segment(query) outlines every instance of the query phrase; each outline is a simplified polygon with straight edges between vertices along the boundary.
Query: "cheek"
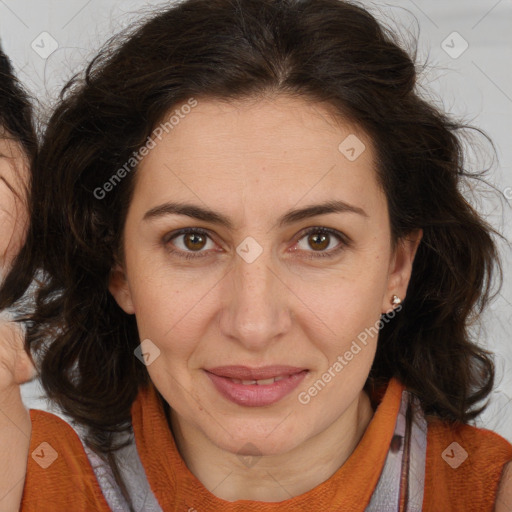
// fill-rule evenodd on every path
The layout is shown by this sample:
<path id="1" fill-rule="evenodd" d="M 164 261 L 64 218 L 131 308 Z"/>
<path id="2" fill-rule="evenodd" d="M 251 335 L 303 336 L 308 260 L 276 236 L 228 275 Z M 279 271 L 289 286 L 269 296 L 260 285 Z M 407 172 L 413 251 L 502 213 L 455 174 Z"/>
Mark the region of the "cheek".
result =
<path id="1" fill-rule="evenodd" d="M 204 329 L 207 324 L 210 313 L 210 309 L 214 305 L 207 299 L 200 300 L 203 293 L 198 288 L 184 289 L 177 279 L 140 279 L 133 285 L 132 296 L 140 339 L 149 339 L 156 344 L 164 355 L 168 355 L 169 361 L 177 362 L 192 353 L 196 345 L 204 334 Z"/>
<path id="2" fill-rule="evenodd" d="M 162 249 L 156 249 L 148 244 L 149 249 L 140 248 L 140 244 L 133 235 L 129 241 L 127 237 L 126 246 L 136 249 L 126 251 L 126 258 L 130 295 L 137 320 L 140 337 L 153 338 L 164 346 L 177 344 L 171 340 L 178 338 L 192 338 L 200 333 L 202 328 L 214 312 L 212 310 L 220 303 L 215 296 L 217 292 L 216 284 L 222 275 L 209 270 L 201 272 L 173 265 Z M 185 343 L 179 343 L 181 348 Z"/>
<path id="3" fill-rule="evenodd" d="M 315 279 L 299 280 L 289 286 L 310 310 L 317 314 L 317 320 L 312 322 L 317 325 L 321 319 L 324 324 L 323 329 L 329 329 L 336 333 L 341 333 L 344 338 L 347 333 L 353 335 L 355 331 L 379 319 L 381 312 L 382 297 L 386 290 L 387 280 L 387 267 L 383 259 L 375 255 L 370 258 L 365 258 L 355 254 L 340 270 Z"/>
<path id="4" fill-rule="evenodd" d="M 307 307 L 301 321 L 301 328 L 309 339 L 322 354 L 321 371 L 327 371 L 340 356 L 343 360 L 337 366 L 338 371 L 334 371 L 336 376 L 329 388 L 339 388 L 346 379 L 364 382 L 373 360 L 380 328 L 382 297 L 385 291 L 386 275 L 382 275 L 382 268 L 377 265 L 370 269 L 367 264 L 365 272 L 337 279 L 327 280 L 315 287 L 305 285 L 299 295 L 306 297 Z"/>

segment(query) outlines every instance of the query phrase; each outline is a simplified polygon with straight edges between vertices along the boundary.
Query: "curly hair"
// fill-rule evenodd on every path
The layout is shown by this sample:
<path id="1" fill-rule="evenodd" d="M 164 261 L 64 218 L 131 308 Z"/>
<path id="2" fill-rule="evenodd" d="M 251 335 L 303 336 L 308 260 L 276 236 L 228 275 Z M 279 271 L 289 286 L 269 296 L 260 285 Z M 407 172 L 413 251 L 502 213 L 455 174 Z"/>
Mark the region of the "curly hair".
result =
<path id="1" fill-rule="evenodd" d="M 109 275 L 116 261 L 122 260 L 123 226 L 134 188 L 136 169 L 128 173 L 102 198 L 95 192 L 129 160 L 173 107 L 192 97 L 227 101 L 279 93 L 328 103 L 341 119 L 352 121 L 371 137 L 376 151 L 376 174 L 387 198 L 392 234 L 395 243 L 420 227 L 423 231 L 402 313 L 380 331 L 376 356 L 365 386 L 366 390 L 395 376 L 419 397 L 426 414 L 446 421 L 467 423 L 484 409 L 476 405 L 491 392 L 494 381 L 493 355 L 478 345 L 469 328 L 491 298 L 493 284 L 501 269 L 492 229 L 462 195 L 462 187 L 471 178 L 481 179 L 483 173 L 471 173 L 465 166 L 461 133 L 466 126 L 422 99 L 417 91 L 415 61 L 393 33 L 364 8 L 344 0 L 184 0 L 162 10 L 108 41 L 81 76 L 75 76 L 62 91 L 61 100 L 50 119 L 34 169 L 33 208 L 28 240 L 0 295 L 0 306 L 16 301 L 40 269 L 44 276 L 28 321 L 27 341 L 39 360 L 41 381 L 48 395 L 70 416 L 90 429 L 89 445 L 107 454 L 115 449 L 112 434 L 130 428 L 130 408 L 140 388 L 150 382 L 146 369 L 132 354 L 140 342 L 134 317 L 124 313 L 108 291 Z"/>

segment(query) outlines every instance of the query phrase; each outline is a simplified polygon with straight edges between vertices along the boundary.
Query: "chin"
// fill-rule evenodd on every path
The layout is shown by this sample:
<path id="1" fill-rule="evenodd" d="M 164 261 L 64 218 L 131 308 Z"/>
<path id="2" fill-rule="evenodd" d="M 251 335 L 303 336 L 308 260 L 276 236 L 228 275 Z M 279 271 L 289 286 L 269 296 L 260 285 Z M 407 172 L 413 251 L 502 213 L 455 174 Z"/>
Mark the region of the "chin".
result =
<path id="1" fill-rule="evenodd" d="M 248 422 L 238 422 L 236 429 L 230 428 L 226 428 L 227 432 L 222 428 L 218 431 L 213 433 L 205 432 L 205 433 L 215 445 L 222 449 L 241 456 L 263 456 L 280 455 L 292 450 L 306 440 L 307 434 L 302 427 L 299 432 L 291 432 L 289 425 L 287 431 L 278 428 L 284 425 L 283 418 L 278 419 L 274 419 L 255 426 L 254 421 Z"/>

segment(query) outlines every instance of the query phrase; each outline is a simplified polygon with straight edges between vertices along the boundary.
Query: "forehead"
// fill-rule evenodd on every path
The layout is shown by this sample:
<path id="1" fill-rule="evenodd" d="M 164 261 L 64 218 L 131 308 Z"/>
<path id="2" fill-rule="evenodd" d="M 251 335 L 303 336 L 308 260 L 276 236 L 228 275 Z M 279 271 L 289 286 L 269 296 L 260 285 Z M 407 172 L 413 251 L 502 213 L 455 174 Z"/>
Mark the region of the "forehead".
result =
<path id="1" fill-rule="evenodd" d="M 282 156 L 286 155 L 288 159 L 293 159 L 295 155 L 315 153 L 324 155 L 338 149 L 338 145 L 344 137 L 352 134 L 368 141 L 368 137 L 354 124 L 335 117 L 333 107 L 324 103 L 314 102 L 298 97 L 283 95 L 258 99 L 254 98 L 232 101 L 198 98 L 196 106 L 179 118 L 171 113 L 180 111 L 180 106 L 173 108 L 168 117 L 172 117 L 175 124 L 171 131 L 172 137 L 166 137 L 176 156 L 182 153 L 188 157 L 193 153 L 198 157 L 208 154 L 208 158 L 227 159 L 232 155 L 236 158 L 241 154 L 256 155 L 260 158 Z M 210 150 L 220 146 L 231 150 L 227 153 Z M 194 148 L 190 148 L 191 141 L 198 143 Z M 294 153 L 289 155 L 289 149 L 293 149 Z"/>
<path id="2" fill-rule="evenodd" d="M 220 204 L 238 200 L 257 204 L 296 203 L 303 198 L 311 201 L 340 193 L 363 208 L 382 194 L 376 178 L 371 140 L 362 130 L 353 124 L 334 117 L 333 112 L 327 105 L 296 97 L 278 96 L 270 98 L 229 102 L 197 98 L 197 104 L 180 116 L 174 116 L 175 124 L 157 140 L 154 148 L 144 158 L 138 168 L 134 199 L 148 204 L 167 200 L 184 194 L 191 198 L 205 202 L 214 201 Z M 169 115 L 181 110 L 178 105 Z"/>

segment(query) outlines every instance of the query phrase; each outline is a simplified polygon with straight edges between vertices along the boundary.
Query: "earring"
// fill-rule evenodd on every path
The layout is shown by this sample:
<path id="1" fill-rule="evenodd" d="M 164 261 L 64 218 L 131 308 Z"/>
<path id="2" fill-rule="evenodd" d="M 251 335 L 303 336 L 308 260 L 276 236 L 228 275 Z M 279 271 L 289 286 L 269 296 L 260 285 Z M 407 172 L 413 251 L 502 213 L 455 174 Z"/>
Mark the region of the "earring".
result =
<path id="1" fill-rule="evenodd" d="M 395 306 L 400 305 L 402 301 L 397 295 L 393 295 L 391 301 L 392 305 Z"/>

